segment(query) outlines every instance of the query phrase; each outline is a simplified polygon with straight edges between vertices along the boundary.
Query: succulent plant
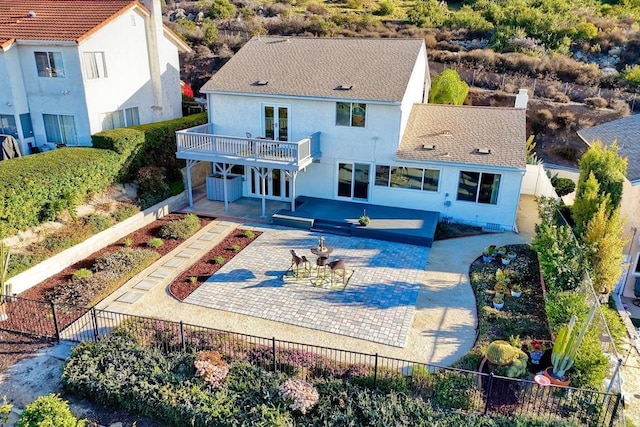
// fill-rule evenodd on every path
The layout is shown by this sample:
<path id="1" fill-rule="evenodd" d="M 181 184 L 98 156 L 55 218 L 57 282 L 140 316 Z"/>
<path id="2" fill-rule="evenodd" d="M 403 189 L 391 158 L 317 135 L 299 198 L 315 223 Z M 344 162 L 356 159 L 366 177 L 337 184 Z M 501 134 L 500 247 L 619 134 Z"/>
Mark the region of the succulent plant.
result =
<path id="1" fill-rule="evenodd" d="M 518 350 L 512 346 L 506 341 L 502 340 L 496 340 L 489 345 L 485 351 L 485 355 L 490 363 L 494 365 L 507 365 L 511 363 L 518 358 Z"/>
<path id="2" fill-rule="evenodd" d="M 594 315 L 596 306 L 593 306 L 590 311 L 580 330 L 576 329 L 576 316 L 572 316 L 570 322 L 562 327 L 559 331 L 553 346 L 551 360 L 553 367 L 553 375 L 557 378 L 564 378 L 566 373 L 574 364 L 576 355 L 589 325 Z"/>

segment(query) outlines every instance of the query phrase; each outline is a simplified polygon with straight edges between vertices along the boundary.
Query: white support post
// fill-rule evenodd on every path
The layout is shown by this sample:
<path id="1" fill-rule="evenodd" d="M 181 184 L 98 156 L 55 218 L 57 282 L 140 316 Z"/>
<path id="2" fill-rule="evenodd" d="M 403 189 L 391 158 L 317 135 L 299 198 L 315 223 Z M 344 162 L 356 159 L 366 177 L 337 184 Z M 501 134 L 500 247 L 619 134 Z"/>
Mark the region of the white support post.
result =
<path id="1" fill-rule="evenodd" d="M 192 186 L 191 171 L 192 167 L 198 162 L 195 160 L 187 160 L 187 184 L 188 192 L 189 208 L 193 208 L 194 204 L 193 203 L 193 195 Z"/>
<path id="2" fill-rule="evenodd" d="M 260 172 L 259 173 L 261 181 L 262 204 L 262 211 L 261 218 L 266 218 L 266 185 L 267 169 L 265 168 L 260 168 Z"/>
<path id="3" fill-rule="evenodd" d="M 224 211 L 228 213 L 229 207 L 227 182 L 228 184 L 227 177 L 228 170 L 227 168 L 227 164 L 223 163 L 222 167 L 223 183 L 223 191 L 224 207 Z"/>
<path id="4" fill-rule="evenodd" d="M 286 172 L 290 177 L 290 184 L 291 206 L 291 211 L 295 213 L 295 207 L 296 191 L 295 193 L 296 186 L 295 184 L 298 172 L 298 171 L 293 170 L 295 171 L 286 171 Z"/>

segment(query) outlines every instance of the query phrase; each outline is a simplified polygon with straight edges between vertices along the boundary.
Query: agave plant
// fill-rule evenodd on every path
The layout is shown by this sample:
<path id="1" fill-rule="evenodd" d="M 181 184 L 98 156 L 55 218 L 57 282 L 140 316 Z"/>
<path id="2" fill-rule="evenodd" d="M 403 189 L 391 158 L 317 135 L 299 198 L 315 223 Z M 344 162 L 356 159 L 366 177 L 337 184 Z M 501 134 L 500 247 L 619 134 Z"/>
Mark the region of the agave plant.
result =
<path id="1" fill-rule="evenodd" d="M 596 306 L 593 306 L 590 311 L 580 330 L 575 328 L 576 320 L 575 314 L 571 319 L 570 322 L 561 328 L 554 343 L 551 357 L 551 361 L 553 366 L 553 374 L 556 378 L 560 379 L 565 377 L 565 373 L 573 366 L 577 352 L 580 346 L 589 325 L 594 315 Z"/>

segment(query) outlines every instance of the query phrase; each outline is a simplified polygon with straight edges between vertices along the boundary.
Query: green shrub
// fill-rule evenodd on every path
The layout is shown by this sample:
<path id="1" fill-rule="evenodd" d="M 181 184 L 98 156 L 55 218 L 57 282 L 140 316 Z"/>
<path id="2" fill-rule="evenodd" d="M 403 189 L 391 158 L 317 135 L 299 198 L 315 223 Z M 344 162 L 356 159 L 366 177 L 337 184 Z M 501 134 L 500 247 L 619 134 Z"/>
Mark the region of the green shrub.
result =
<path id="1" fill-rule="evenodd" d="M 133 204 L 129 203 L 124 203 L 122 202 L 117 205 L 115 210 L 112 215 L 112 216 L 116 222 L 121 222 L 131 217 L 141 211 L 140 210 L 139 207 Z"/>
<path id="2" fill-rule="evenodd" d="M 395 12 L 396 7 L 392 0 L 381 0 L 378 5 L 378 9 L 376 13 L 377 14 L 383 16 L 389 16 L 394 14 Z"/>
<path id="3" fill-rule="evenodd" d="M 87 195 L 103 191 L 113 183 L 119 172 L 122 162 L 121 156 L 112 151 L 80 147 L 69 147 L 27 156 L 9 161 L 0 162 L 0 180 L 3 184 L 0 188 L 0 238 L 38 224 L 43 220 L 54 218 L 69 206 L 69 199 L 81 200 Z"/>
<path id="4" fill-rule="evenodd" d="M 12 253 L 9 263 L 9 267 L 7 277 L 9 278 L 14 276 L 26 270 L 35 265 L 44 259 L 43 257 L 33 255 L 33 254 L 22 253 L 16 252 L 18 253 Z"/>
<path id="5" fill-rule="evenodd" d="M 255 237 L 255 233 L 251 230 L 245 230 L 242 235 L 247 238 L 249 238 L 251 239 Z"/>
<path id="6" fill-rule="evenodd" d="M 147 243 L 147 246 L 153 248 L 158 248 L 162 246 L 163 244 L 163 240 L 160 238 L 156 238 L 158 237 L 150 239 Z"/>
<path id="7" fill-rule="evenodd" d="M 47 236 L 42 240 L 34 243 L 29 246 L 29 248 L 34 255 L 41 257 L 48 257 L 81 242 L 84 238 L 89 237 L 85 230 L 79 228 L 75 230 L 70 227 L 67 227 Z"/>
<path id="8" fill-rule="evenodd" d="M 185 217 L 178 220 L 173 220 L 161 227 L 159 235 L 164 239 L 174 239 L 179 240 L 186 239 L 199 230 L 200 226 L 200 220 L 195 214 L 187 214 Z"/>
<path id="9" fill-rule="evenodd" d="M 482 392 L 478 389 L 476 376 L 450 371 L 444 370 L 432 374 L 432 387 L 435 392 L 431 402 L 438 407 L 445 410 L 456 409 L 460 409 L 467 410 L 479 407 L 482 403 Z"/>
<path id="10" fill-rule="evenodd" d="M 85 268 L 81 268 L 73 273 L 72 278 L 75 280 L 85 279 L 92 276 L 93 272 L 90 270 Z"/>
<path id="11" fill-rule="evenodd" d="M 220 265 L 224 264 L 225 260 L 224 257 L 220 256 L 215 256 L 212 260 L 213 263 L 216 264 Z"/>
<path id="12" fill-rule="evenodd" d="M 111 227 L 114 223 L 113 217 L 97 213 L 93 213 L 86 216 L 82 217 L 82 222 L 91 229 L 91 234 L 98 233 Z"/>
<path id="13" fill-rule="evenodd" d="M 568 178 L 557 178 L 551 181 L 554 187 L 558 196 L 562 197 L 563 196 L 572 193 L 575 189 L 576 185 L 574 181 Z"/>
<path id="14" fill-rule="evenodd" d="M 631 66 L 627 65 L 624 71 L 623 75 L 623 79 L 632 85 L 636 87 L 640 88 L 640 65 L 635 65 Z"/>
<path id="15" fill-rule="evenodd" d="M 22 413 L 16 426 L 19 427 L 80 427 L 85 425 L 85 420 L 79 420 L 72 414 L 66 401 L 53 394 L 46 396 L 41 396 L 31 403 L 27 405 Z"/>
<path id="16" fill-rule="evenodd" d="M 130 237 L 125 237 L 122 241 L 123 246 L 128 247 L 132 246 L 134 242 L 134 239 Z"/>
<path id="17" fill-rule="evenodd" d="M 233 244 L 235 245 L 230 246 L 230 248 L 228 248 L 232 251 L 237 252 L 241 249 L 241 246 L 237 244 Z"/>
<path id="18" fill-rule="evenodd" d="M 145 139 L 144 133 L 137 129 L 125 128 L 117 128 L 119 129 L 108 130 L 92 135 L 92 142 L 94 147 L 106 149 L 113 151 L 121 155 L 122 159 L 122 166 L 118 176 L 120 181 L 123 182 L 132 174 L 132 164 L 135 157 L 143 146 Z"/>

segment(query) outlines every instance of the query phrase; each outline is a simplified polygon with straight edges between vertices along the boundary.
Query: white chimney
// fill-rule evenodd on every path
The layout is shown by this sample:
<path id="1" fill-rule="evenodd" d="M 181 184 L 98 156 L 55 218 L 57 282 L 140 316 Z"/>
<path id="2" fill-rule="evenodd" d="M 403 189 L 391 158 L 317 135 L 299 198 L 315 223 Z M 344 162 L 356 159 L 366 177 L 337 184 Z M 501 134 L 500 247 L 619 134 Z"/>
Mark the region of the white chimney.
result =
<path id="1" fill-rule="evenodd" d="M 519 89 L 519 91 L 517 95 L 516 94 L 515 104 L 515 108 L 518 109 L 525 109 L 527 108 L 528 100 L 529 98 L 527 89 Z"/>
<path id="2" fill-rule="evenodd" d="M 152 108 L 154 112 L 160 112 L 162 109 L 162 88 L 160 54 L 159 50 L 161 41 L 163 36 L 163 26 L 161 5 L 160 0 L 142 0 L 143 5 L 151 12 L 151 16 L 145 20 L 147 39 L 148 57 L 150 72 L 150 78 L 153 90 L 153 104 Z"/>

